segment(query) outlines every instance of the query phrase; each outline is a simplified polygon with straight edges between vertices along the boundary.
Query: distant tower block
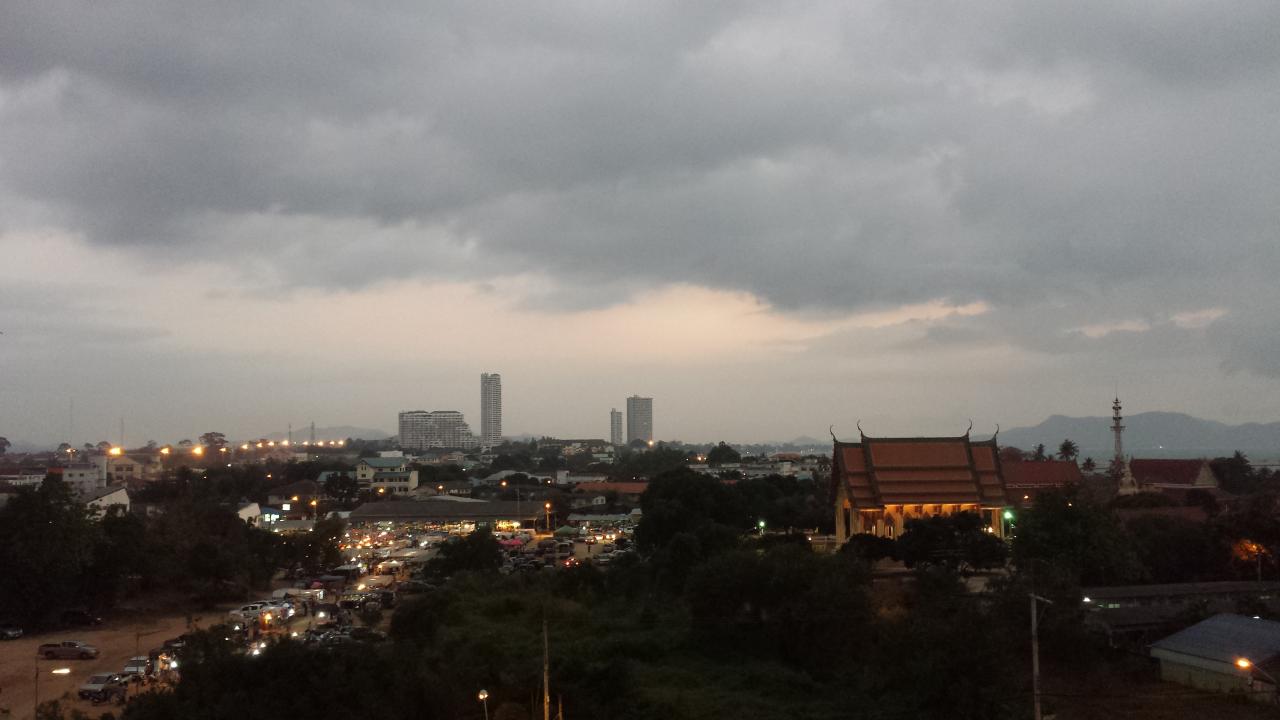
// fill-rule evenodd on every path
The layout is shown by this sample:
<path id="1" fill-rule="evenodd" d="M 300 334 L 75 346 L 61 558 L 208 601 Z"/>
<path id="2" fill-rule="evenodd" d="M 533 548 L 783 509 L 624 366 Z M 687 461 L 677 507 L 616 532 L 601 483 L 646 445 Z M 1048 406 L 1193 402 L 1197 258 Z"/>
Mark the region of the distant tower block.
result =
<path id="1" fill-rule="evenodd" d="M 502 399 L 501 376 L 497 373 L 481 373 L 481 444 L 485 447 L 492 448 L 502 444 Z"/>
<path id="2" fill-rule="evenodd" d="M 623 420 L 623 414 L 615 408 L 610 410 L 610 443 L 616 446 L 622 445 L 624 441 Z"/>
<path id="3" fill-rule="evenodd" d="M 627 427 L 626 431 L 628 443 L 638 440 L 649 443 L 654 440 L 653 425 L 653 398 L 636 396 L 630 396 L 626 401 Z"/>

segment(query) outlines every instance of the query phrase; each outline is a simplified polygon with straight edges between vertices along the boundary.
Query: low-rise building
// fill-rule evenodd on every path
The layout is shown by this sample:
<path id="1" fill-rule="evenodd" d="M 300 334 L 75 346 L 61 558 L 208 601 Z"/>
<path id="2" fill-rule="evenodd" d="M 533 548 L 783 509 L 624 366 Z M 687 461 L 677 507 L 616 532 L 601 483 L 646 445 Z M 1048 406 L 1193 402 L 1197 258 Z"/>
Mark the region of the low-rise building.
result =
<path id="1" fill-rule="evenodd" d="M 106 479 L 101 474 L 97 466 L 90 464 L 78 464 L 57 468 L 51 468 L 51 474 L 60 475 L 64 482 L 76 492 L 82 494 L 91 492 L 95 490 L 107 487 Z M 120 486 L 123 483 L 115 483 Z"/>
<path id="2" fill-rule="evenodd" d="M 122 486 L 109 486 L 111 487 L 94 488 L 79 493 L 79 498 L 99 517 L 106 514 L 111 507 L 120 507 L 126 513 L 130 511 L 131 505 L 130 499 L 127 489 Z"/>
<path id="3" fill-rule="evenodd" d="M 1008 499 L 1011 505 L 1026 507 L 1031 506 L 1039 493 L 1051 490 L 1060 490 L 1067 487 L 1080 485 L 1084 479 L 1077 464 L 1073 461 L 1049 461 L 1020 461 L 1003 463 L 1002 467 Z"/>
<path id="4" fill-rule="evenodd" d="M 1253 617 L 1231 614 L 1219 614 L 1153 643 L 1150 649 L 1151 656 L 1160 662 L 1161 679 L 1201 690 L 1239 694 L 1256 701 L 1272 703 L 1276 701 L 1276 676 L 1280 671 L 1280 623 Z"/>
<path id="5" fill-rule="evenodd" d="M 418 486 L 418 470 L 387 470 L 374 472 L 369 483 L 369 489 L 379 494 L 402 495 L 414 491 Z"/>
<path id="6" fill-rule="evenodd" d="M 322 490 L 319 484 L 310 480 L 304 480 L 271 489 L 268 493 L 268 504 L 281 510 L 286 518 L 299 518 L 312 515 L 313 502 L 318 503 L 321 498 Z"/>
<path id="7" fill-rule="evenodd" d="M 403 457 L 377 458 L 363 458 L 357 463 L 355 477 L 361 489 L 369 489 L 374 481 L 375 475 L 380 472 L 408 472 L 408 461 Z"/>

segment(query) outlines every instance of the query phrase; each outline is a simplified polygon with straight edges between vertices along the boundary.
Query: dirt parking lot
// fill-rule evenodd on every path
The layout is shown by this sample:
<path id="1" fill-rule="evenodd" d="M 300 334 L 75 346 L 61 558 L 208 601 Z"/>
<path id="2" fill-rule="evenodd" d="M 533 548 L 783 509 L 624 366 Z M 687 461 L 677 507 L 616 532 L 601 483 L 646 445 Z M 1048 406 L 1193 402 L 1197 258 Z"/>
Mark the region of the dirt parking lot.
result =
<path id="1" fill-rule="evenodd" d="M 107 711 L 108 707 L 96 708 L 89 702 L 75 699 L 75 689 L 93 673 L 120 672 L 128 659 L 158 647 L 167 639 L 183 634 L 187 628 L 187 616 L 158 616 L 154 618 L 110 621 L 99 627 L 27 635 L 17 640 L 0 641 L 0 709 L 8 709 L 12 720 L 33 719 L 36 694 L 36 676 L 38 671 L 39 697 L 41 702 L 68 695 L 71 705 L 90 713 Z M 39 644 L 79 639 L 100 649 L 100 656 L 93 660 L 47 660 L 36 657 Z M 219 612 L 204 614 L 205 621 L 193 619 L 201 627 L 216 623 L 221 619 Z M 72 672 L 65 675 L 54 675 L 51 670 L 68 667 Z"/>

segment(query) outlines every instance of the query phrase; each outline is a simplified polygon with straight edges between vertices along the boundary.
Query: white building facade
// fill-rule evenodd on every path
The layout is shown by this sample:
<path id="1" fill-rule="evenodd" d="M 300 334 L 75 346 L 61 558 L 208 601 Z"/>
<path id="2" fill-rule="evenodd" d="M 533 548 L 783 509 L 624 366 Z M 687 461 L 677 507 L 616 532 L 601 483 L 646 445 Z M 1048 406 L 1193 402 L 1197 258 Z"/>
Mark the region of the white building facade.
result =
<path id="1" fill-rule="evenodd" d="M 461 412 L 446 410 L 441 411 L 407 411 L 399 413 L 399 428 L 400 444 L 402 449 L 420 451 L 430 448 L 473 448 L 479 444 L 479 438 L 473 435 Z"/>
<path id="2" fill-rule="evenodd" d="M 615 409 L 611 409 L 610 414 L 610 442 L 614 445 L 622 445 L 624 441 L 623 420 L 623 413 Z"/>

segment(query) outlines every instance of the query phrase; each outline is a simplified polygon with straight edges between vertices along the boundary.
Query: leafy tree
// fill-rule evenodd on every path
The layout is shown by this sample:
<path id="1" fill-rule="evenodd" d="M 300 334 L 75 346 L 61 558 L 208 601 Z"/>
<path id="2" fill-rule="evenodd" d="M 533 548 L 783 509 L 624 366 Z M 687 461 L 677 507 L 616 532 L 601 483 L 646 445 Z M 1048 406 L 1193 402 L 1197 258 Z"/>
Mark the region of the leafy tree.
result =
<path id="1" fill-rule="evenodd" d="M 1061 460 L 1068 461 L 1075 461 L 1079 453 L 1079 447 L 1075 442 L 1069 439 L 1064 439 L 1060 445 L 1058 451 L 1058 456 Z"/>
<path id="2" fill-rule="evenodd" d="M 1230 573 L 1231 549 L 1222 537 L 1215 533 L 1205 524 L 1174 517 L 1148 515 L 1133 518 L 1125 524 L 1140 562 L 1144 566 L 1147 581 L 1161 583 L 1197 582 L 1229 578 Z"/>
<path id="3" fill-rule="evenodd" d="M 907 521 L 904 533 L 898 538 L 896 555 L 909 569 L 919 566 L 942 565 L 955 573 L 996 567 L 1004 563 L 1008 548 L 1003 541 L 988 531 L 983 519 L 975 513 L 964 512 L 951 515 L 912 519 Z"/>
<path id="4" fill-rule="evenodd" d="M 4 455 L 8 449 L 8 448 L 12 446 L 11 442 L 6 438 L 0 435 L 0 455 Z"/>
<path id="5" fill-rule="evenodd" d="M 1033 451 L 1030 459 L 1033 461 L 1042 462 L 1048 460 L 1045 445 L 1042 443 L 1037 445 Z"/>
<path id="6" fill-rule="evenodd" d="M 799 546 L 780 546 L 765 553 L 738 551 L 715 557 L 691 577 L 687 594 L 691 615 L 698 637 L 721 652 L 775 655 L 815 671 L 825 672 L 866 634 L 870 619 L 869 576 L 866 567 L 849 556 L 819 556 Z"/>
<path id="7" fill-rule="evenodd" d="M 1134 582 L 1142 577 L 1142 567 L 1133 549 L 1131 539 L 1120 522 L 1107 510 L 1083 499 L 1074 489 L 1039 492 L 1032 508 L 1020 512 L 1014 527 L 1012 558 L 1016 566 L 1023 571 L 1036 572 L 1044 565 L 1057 567 L 1070 574 L 1076 584 L 1090 585 L 1123 584 Z"/>
<path id="8" fill-rule="evenodd" d="M 1026 455 L 1021 449 L 1011 446 L 1000 447 L 999 456 L 1002 463 L 1006 463 L 1020 462 L 1024 460 Z"/>
<path id="9" fill-rule="evenodd" d="M 496 570 L 502 565 L 503 559 L 501 548 L 496 540 L 488 530 L 480 529 L 463 538 L 454 538 L 440 546 L 439 555 L 428 562 L 426 569 L 428 576 L 447 577 L 457 572 L 470 571 L 487 571 Z"/>
<path id="10" fill-rule="evenodd" d="M 1092 457 L 1087 457 L 1084 461 L 1081 466 L 1082 471 L 1086 473 L 1093 473 L 1096 469 L 1097 466 L 1096 463 Z"/>
<path id="11" fill-rule="evenodd" d="M 360 490 L 358 482 L 352 477 L 345 473 L 341 473 L 327 478 L 324 483 L 324 493 L 344 504 L 354 501 L 358 495 Z"/>
<path id="12" fill-rule="evenodd" d="M 680 468 L 655 476 L 641 497 L 642 519 L 636 530 L 636 540 L 642 550 L 652 551 L 665 547 L 677 534 L 686 533 L 696 536 L 705 550 L 718 548 L 726 534 L 716 528 L 728 530 L 730 538 L 754 525 L 755 519 L 745 512 L 738 497 L 728 486 L 686 468 Z M 705 547 L 710 540 L 712 548 Z"/>
<path id="13" fill-rule="evenodd" d="M 1240 451 L 1236 451 L 1231 458 L 1220 457 L 1212 461 L 1211 466 L 1218 476 L 1222 489 L 1228 492 L 1239 494 L 1246 494 L 1256 491 L 1257 485 L 1254 470 L 1247 456 Z"/>
<path id="14" fill-rule="evenodd" d="M 1111 501 L 1111 507 L 1119 509 L 1171 507 L 1178 505 L 1173 498 L 1160 492 L 1140 492 L 1132 495 L 1118 495 Z"/>
<path id="15" fill-rule="evenodd" d="M 11 615 L 32 626 L 40 626 L 61 610 L 80 602 L 81 579 L 93 561 L 99 531 L 88 510 L 76 500 L 70 487 L 56 476 L 48 476 L 37 488 L 22 488 L 0 511 L 0 566 L 3 570 L 3 580 L 0 584 L 0 614 Z"/>
<path id="16" fill-rule="evenodd" d="M 852 535 L 841 548 L 839 552 L 851 555 L 867 563 L 873 563 L 883 559 L 895 557 L 897 550 L 896 542 L 890 538 L 886 538 L 864 533 Z"/>
<path id="17" fill-rule="evenodd" d="M 735 463 L 740 462 L 741 456 L 739 452 L 722 441 L 709 451 L 706 457 L 707 464 L 714 466 L 726 463 Z"/>

